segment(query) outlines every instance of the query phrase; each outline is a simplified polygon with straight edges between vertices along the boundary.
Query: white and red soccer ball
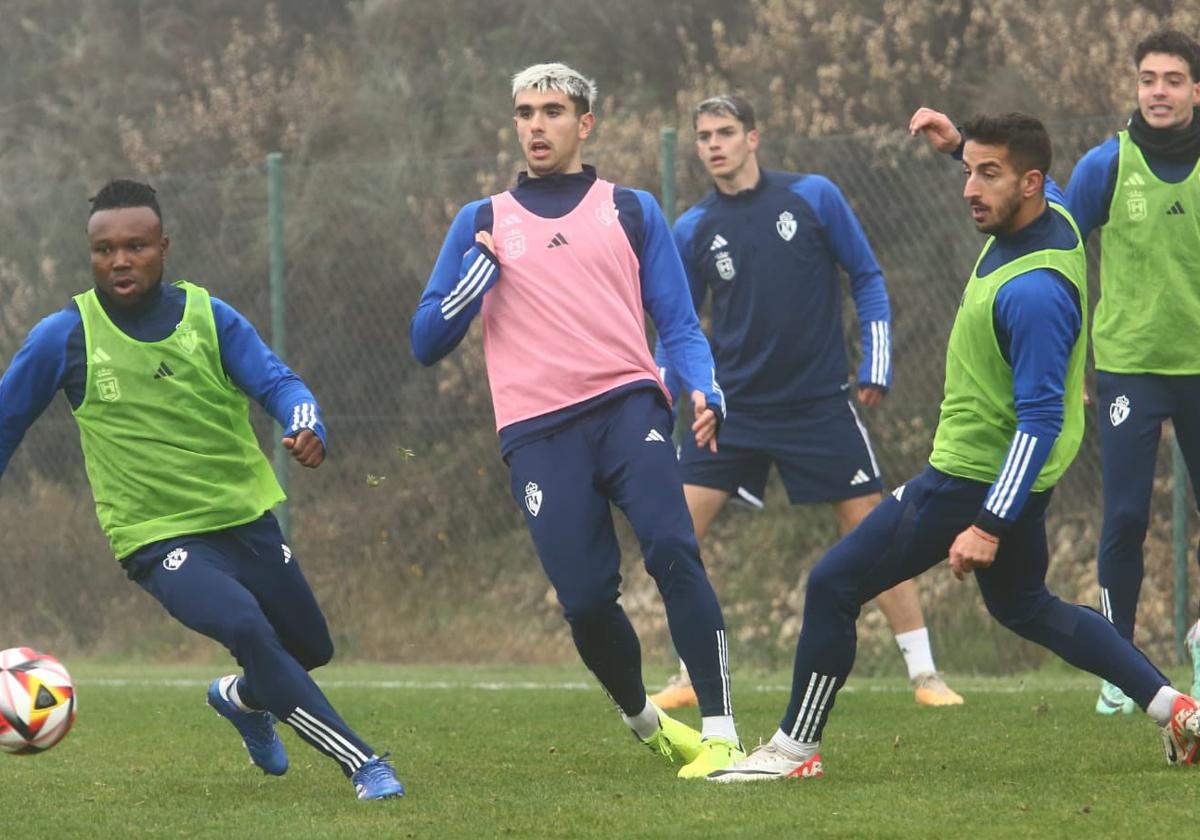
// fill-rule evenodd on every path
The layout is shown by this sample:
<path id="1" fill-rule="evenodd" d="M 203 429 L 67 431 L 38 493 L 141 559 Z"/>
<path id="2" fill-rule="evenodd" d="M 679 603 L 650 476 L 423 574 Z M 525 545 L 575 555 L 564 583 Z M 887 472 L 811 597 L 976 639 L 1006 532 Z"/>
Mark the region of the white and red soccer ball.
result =
<path id="1" fill-rule="evenodd" d="M 49 749 L 61 741 L 69 731 L 75 719 L 76 699 L 72 681 L 64 666 L 55 658 L 26 647 L 18 647 L 0 651 L 0 751 L 16 754 L 35 754 Z"/>

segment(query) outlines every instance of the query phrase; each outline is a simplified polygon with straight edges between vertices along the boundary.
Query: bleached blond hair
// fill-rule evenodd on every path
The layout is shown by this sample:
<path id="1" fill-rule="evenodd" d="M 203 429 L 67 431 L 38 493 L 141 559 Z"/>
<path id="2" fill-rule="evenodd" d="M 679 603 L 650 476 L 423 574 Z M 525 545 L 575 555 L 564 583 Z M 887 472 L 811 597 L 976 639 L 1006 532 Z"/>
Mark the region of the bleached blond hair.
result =
<path id="1" fill-rule="evenodd" d="M 591 111 L 598 96 L 598 91 L 595 81 L 586 77 L 572 68 L 562 63 L 543 63 L 530 66 L 512 76 L 512 94 L 515 102 L 516 95 L 524 90 L 535 89 L 542 93 L 552 90 L 566 94 L 577 107 L 577 112 L 581 114 Z"/>

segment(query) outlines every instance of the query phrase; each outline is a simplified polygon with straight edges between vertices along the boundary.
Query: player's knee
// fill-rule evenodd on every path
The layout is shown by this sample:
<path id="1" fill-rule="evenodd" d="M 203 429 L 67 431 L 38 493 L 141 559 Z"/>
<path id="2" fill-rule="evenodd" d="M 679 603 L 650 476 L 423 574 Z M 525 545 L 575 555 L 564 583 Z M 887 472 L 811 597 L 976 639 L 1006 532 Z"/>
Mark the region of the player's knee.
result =
<path id="1" fill-rule="evenodd" d="M 1027 638 L 1038 635 L 1037 629 L 1043 624 L 1044 614 L 1051 596 L 1047 594 L 1045 598 L 1025 599 L 1018 601 L 1009 601 L 985 598 L 985 604 L 990 614 L 1002 625 L 1016 634 Z"/>
<path id="2" fill-rule="evenodd" d="M 1149 519 L 1148 511 L 1133 505 L 1118 505 L 1105 512 L 1105 529 L 1110 534 L 1119 538 L 1130 540 L 1140 544 L 1143 540 L 1148 529 Z"/>
<path id="3" fill-rule="evenodd" d="M 693 533 L 672 533 L 657 536 L 642 543 L 645 566 L 649 574 L 661 585 L 667 576 L 691 576 L 702 572 L 699 549 Z"/>
<path id="4" fill-rule="evenodd" d="M 606 587 L 595 587 L 586 589 L 574 590 L 568 593 L 559 592 L 559 598 L 565 617 L 569 623 L 583 625 L 606 621 L 616 606 L 619 593 Z"/>
<path id="5" fill-rule="evenodd" d="M 240 657 L 242 652 L 261 646 L 276 637 L 275 631 L 262 613 L 254 610 L 244 609 L 226 617 L 222 631 L 222 636 L 235 655 Z"/>
<path id="6" fill-rule="evenodd" d="M 332 640 L 326 632 L 322 637 L 311 642 L 296 657 L 305 670 L 309 671 L 327 664 L 332 660 L 334 652 L 334 645 Z"/>
<path id="7" fill-rule="evenodd" d="M 805 592 L 806 604 L 813 602 L 820 604 L 851 603 L 859 600 L 856 595 L 860 587 L 859 582 L 848 567 L 838 562 L 836 556 L 831 553 L 826 555 L 813 569 L 809 576 Z"/>

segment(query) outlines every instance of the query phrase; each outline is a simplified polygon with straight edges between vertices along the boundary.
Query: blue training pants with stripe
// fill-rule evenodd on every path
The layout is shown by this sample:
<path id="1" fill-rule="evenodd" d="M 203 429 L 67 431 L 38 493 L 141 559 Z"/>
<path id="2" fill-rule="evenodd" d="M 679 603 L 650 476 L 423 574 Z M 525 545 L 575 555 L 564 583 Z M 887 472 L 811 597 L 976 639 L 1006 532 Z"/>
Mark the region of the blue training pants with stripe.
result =
<path id="1" fill-rule="evenodd" d="M 247 706 L 270 711 L 276 718 L 289 724 L 301 738 L 337 762 L 344 774 L 350 776 L 376 753 L 348 727 L 307 672 L 331 660 L 334 648 L 322 613 L 291 549 L 286 545 L 275 517 L 270 513 L 251 523 L 217 532 L 177 537 L 148 545 L 122 561 L 130 576 L 184 625 L 225 645 L 245 671 L 238 692 Z"/>
<path id="2" fill-rule="evenodd" d="M 811 571 L 806 590 L 803 625 L 796 652 L 791 700 L 779 728 L 798 742 L 819 741 L 838 692 L 852 669 L 856 650 L 856 621 L 862 606 L 882 592 L 945 560 L 955 537 L 975 521 L 990 487 L 984 483 L 953 477 L 930 467 L 886 497 L 858 527 L 835 545 Z M 1049 558 L 1045 530 L 1045 514 L 1050 492 L 1031 494 L 1014 527 L 1001 538 L 994 564 L 974 573 L 988 611 L 1002 624 L 1019 635 L 1044 646 L 1074 666 L 1103 677 L 1119 687 L 1144 709 L 1167 679 L 1096 610 L 1063 602 L 1047 590 L 1045 579 Z"/>
<path id="3" fill-rule="evenodd" d="M 1097 384 L 1103 484 L 1104 511 L 1098 566 L 1102 610 L 1125 638 L 1133 639 L 1137 606 L 1144 573 L 1143 545 L 1147 531 L 1162 423 L 1170 418 L 1191 478 L 1194 498 L 1200 502 L 1200 376 L 1170 376 L 1151 374 L 1119 374 L 1097 371 Z"/>
<path id="4" fill-rule="evenodd" d="M 509 455 L 512 494 L 523 512 L 539 558 L 554 588 L 582 659 L 617 705 L 629 716 L 639 714 L 646 701 L 639 639 L 618 601 L 621 557 L 610 505 L 620 508 L 639 539 L 646 569 L 655 581 L 663 599 L 674 646 L 689 670 L 703 716 L 732 715 L 725 629 L 718 601 L 704 570 L 684 496 L 671 434 L 671 417 L 657 390 L 641 389 L 602 403 L 546 436 L 517 447 Z"/>

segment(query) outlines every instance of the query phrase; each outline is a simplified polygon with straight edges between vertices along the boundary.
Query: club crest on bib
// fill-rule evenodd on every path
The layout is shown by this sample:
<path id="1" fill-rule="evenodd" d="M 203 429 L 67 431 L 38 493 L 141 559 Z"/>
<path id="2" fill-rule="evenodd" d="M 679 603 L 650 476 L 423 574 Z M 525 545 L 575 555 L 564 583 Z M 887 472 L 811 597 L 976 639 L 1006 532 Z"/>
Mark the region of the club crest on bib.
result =
<path id="1" fill-rule="evenodd" d="M 790 241 L 794 236 L 798 227 L 793 214 L 786 210 L 781 212 L 776 223 L 776 228 L 779 235 L 784 241 Z"/>
<path id="2" fill-rule="evenodd" d="M 190 324 L 183 322 L 178 325 L 176 333 L 177 340 L 181 349 L 188 354 L 192 354 L 196 349 L 199 343 L 199 339 L 197 334 Z"/>
<path id="3" fill-rule="evenodd" d="M 176 548 L 167 554 L 162 563 L 163 567 L 169 571 L 174 571 L 181 567 L 188 557 L 188 552 L 182 548 Z"/>
<path id="4" fill-rule="evenodd" d="M 715 260 L 715 264 L 719 277 L 723 280 L 730 281 L 735 277 L 736 271 L 731 254 L 727 251 L 723 251 L 716 254 Z"/>
<path id="5" fill-rule="evenodd" d="M 95 383 L 98 395 L 101 400 L 107 402 L 114 402 L 120 399 L 121 394 L 117 377 L 114 370 L 110 368 L 101 368 L 96 373 Z"/>
<path id="6" fill-rule="evenodd" d="M 600 203 L 595 210 L 595 216 L 600 223 L 605 226 L 611 226 L 617 219 L 618 215 L 618 211 L 613 201 L 609 200 Z"/>
<path id="7" fill-rule="evenodd" d="M 504 256 L 509 259 L 515 260 L 522 256 L 525 252 L 526 248 L 526 241 L 523 232 L 518 229 L 512 230 L 505 234 L 503 241 Z"/>
<path id="8" fill-rule="evenodd" d="M 536 517 L 539 513 L 543 497 L 543 493 L 535 482 L 528 482 L 525 488 L 525 504 L 532 516 Z"/>
<path id="9" fill-rule="evenodd" d="M 1120 394 L 1109 407 L 1109 417 L 1112 426 L 1117 426 L 1124 422 L 1129 416 L 1131 412 L 1129 397 Z"/>
<path id="10" fill-rule="evenodd" d="M 1128 214 L 1131 221 L 1143 221 L 1147 216 L 1147 203 L 1143 193 L 1134 190 L 1130 195 L 1126 202 Z"/>

